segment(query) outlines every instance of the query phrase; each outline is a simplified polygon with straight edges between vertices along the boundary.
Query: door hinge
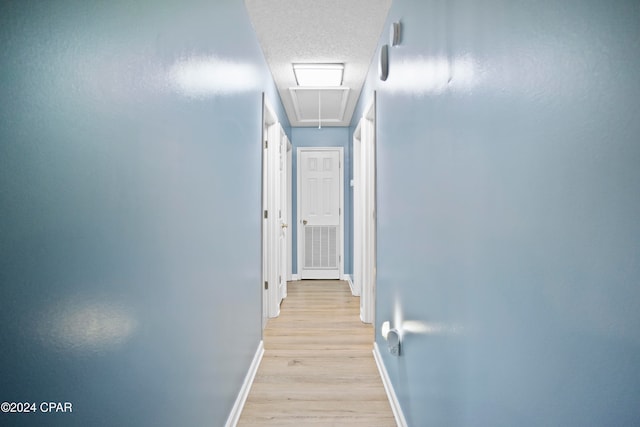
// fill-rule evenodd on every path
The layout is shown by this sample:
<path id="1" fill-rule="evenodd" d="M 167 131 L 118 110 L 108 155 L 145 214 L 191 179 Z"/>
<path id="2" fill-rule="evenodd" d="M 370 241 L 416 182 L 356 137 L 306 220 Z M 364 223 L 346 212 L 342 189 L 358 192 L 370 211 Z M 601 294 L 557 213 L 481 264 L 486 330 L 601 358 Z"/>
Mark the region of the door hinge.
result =
<path id="1" fill-rule="evenodd" d="M 268 285 L 268 281 L 265 281 L 264 284 L 264 289 L 267 290 L 268 290 L 269 286 Z"/>
<path id="2" fill-rule="evenodd" d="M 282 283 L 282 277 L 280 274 L 278 283 Z"/>
<path id="3" fill-rule="evenodd" d="M 268 147 L 268 140 L 265 140 L 264 145 L 265 143 L 264 148 L 267 149 Z"/>
<path id="4" fill-rule="evenodd" d="M 341 208 L 339 208 L 339 215 L 341 215 Z"/>
<path id="5" fill-rule="evenodd" d="M 268 211 L 266 210 L 264 210 L 264 219 L 267 219 L 268 217 Z"/>

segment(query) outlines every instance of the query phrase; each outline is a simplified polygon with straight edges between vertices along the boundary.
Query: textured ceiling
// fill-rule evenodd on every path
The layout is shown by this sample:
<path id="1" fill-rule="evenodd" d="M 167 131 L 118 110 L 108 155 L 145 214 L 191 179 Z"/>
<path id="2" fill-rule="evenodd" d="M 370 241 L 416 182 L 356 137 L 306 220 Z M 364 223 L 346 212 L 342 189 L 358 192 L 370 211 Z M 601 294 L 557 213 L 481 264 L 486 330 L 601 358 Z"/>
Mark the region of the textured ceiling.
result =
<path id="1" fill-rule="evenodd" d="M 303 63 L 307 62 L 328 63 L 345 63 L 343 86 L 349 88 L 342 120 L 321 123 L 325 126 L 348 126 L 360 93 L 379 38 L 381 34 L 392 0 L 245 0 L 246 7 L 279 92 L 290 122 L 292 126 L 318 126 L 318 122 L 298 120 L 290 89 L 297 86 L 291 63 Z M 342 106 L 328 104 L 329 98 L 323 104 L 321 114 L 327 109 L 327 117 Z"/>

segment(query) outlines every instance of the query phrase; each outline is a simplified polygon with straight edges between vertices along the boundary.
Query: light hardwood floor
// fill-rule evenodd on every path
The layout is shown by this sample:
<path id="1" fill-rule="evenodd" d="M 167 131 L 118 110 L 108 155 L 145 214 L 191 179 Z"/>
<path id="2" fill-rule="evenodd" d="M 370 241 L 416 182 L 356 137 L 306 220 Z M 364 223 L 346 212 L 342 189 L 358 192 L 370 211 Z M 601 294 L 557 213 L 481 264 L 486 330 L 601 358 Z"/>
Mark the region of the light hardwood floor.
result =
<path id="1" fill-rule="evenodd" d="M 361 322 L 359 316 L 359 297 L 352 297 L 348 284 L 343 281 L 314 281 L 289 282 L 288 296 L 282 304 L 280 317 L 269 320 L 264 333 L 265 352 L 237 426 L 349 426 L 386 427 L 397 426 L 372 354 L 373 342 L 373 327 Z"/>

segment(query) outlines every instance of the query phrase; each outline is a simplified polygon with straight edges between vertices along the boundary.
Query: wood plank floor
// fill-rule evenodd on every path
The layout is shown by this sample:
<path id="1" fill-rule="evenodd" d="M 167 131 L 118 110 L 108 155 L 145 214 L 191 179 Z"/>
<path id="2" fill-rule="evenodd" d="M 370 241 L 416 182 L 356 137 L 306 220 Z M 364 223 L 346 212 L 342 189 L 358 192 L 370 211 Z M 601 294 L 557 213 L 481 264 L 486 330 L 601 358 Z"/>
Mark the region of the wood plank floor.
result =
<path id="1" fill-rule="evenodd" d="M 269 320 L 264 333 L 265 353 L 237 426 L 345 426 L 390 427 L 397 426 L 372 354 L 373 342 L 373 328 L 359 320 L 359 297 L 352 297 L 348 284 L 343 281 L 314 281 L 289 282 L 288 296 L 282 304 L 280 317 Z"/>

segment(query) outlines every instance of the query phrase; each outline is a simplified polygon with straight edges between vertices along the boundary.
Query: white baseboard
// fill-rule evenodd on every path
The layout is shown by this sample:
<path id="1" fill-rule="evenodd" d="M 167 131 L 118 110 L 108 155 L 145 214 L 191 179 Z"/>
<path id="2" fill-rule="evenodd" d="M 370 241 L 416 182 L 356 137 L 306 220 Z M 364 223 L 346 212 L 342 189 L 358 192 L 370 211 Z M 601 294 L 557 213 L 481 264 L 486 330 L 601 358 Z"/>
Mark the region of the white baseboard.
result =
<path id="1" fill-rule="evenodd" d="M 292 279 L 290 280 L 294 281 L 298 281 L 300 280 L 299 276 L 300 278 L 299 274 L 292 274 Z"/>
<path id="2" fill-rule="evenodd" d="M 384 387 L 386 392 L 398 427 L 408 427 L 407 423 L 396 395 L 385 366 L 384 365 L 377 342 L 374 342 L 374 346 L 373 353 L 375 361 L 381 376 Z"/>
<path id="3" fill-rule="evenodd" d="M 345 274 L 344 276 L 344 280 L 345 280 L 348 282 L 351 292 L 353 296 L 359 296 L 359 295 L 355 290 L 353 280 L 351 275 L 349 274 Z"/>
<path id="4" fill-rule="evenodd" d="M 225 425 L 225 427 L 235 427 L 238 422 L 256 374 L 264 353 L 264 344 L 262 339 L 259 344 L 242 386 L 239 392 L 233 407 Z"/>

